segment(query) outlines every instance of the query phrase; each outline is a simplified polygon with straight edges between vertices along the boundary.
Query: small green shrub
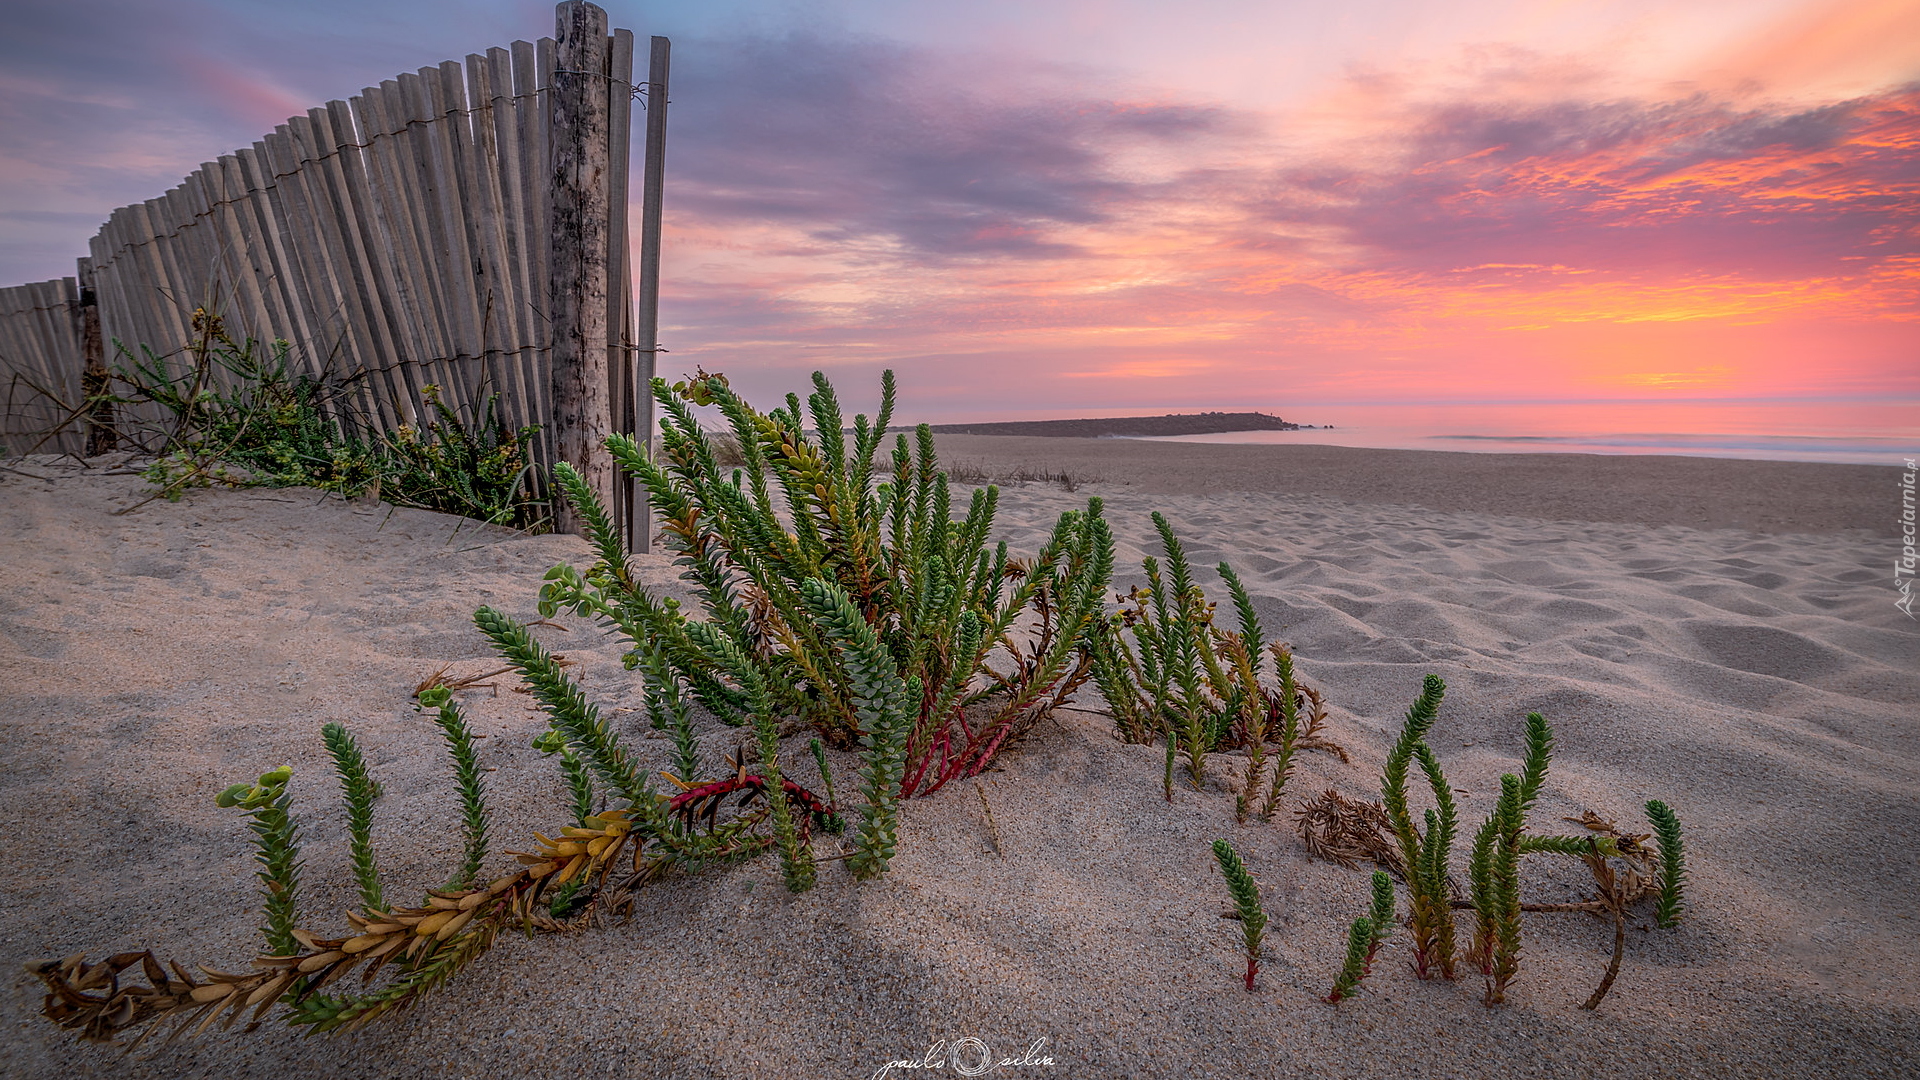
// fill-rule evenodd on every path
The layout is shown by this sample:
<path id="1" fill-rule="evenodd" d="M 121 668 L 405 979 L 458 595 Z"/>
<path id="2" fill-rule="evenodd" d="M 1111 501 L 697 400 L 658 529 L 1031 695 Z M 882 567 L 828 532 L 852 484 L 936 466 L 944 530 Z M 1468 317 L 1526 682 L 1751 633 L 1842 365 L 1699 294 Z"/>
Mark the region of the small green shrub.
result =
<path id="1" fill-rule="evenodd" d="M 1658 843 L 1661 863 L 1659 897 L 1657 907 L 1657 923 L 1663 928 L 1675 927 L 1681 919 L 1684 886 L 1686 877 L 1680 824 L 1677 816 L 1665 802 L 1652 800 L 1645 804 L 1646 815 L 1654 828 Z"/>
<path id="2" fill-rule="evenodd" d="M 1410 927 L 1416 972 L 1423 979 L 1438 974 L 1447 979 L 1455 978 L 1455 954 L 1448 866 L 1457 820 L 1451 790 L 1424 739 L 1436 720 L 1445 692 L 1445 682 L 1431 673 L 1425 677 L 1421 694 L 1409 709 L 1401 733 L 1387 756 L 1382 776 L 1382 803 L 1400 850 L 1411 907 Z M 1428 813 L 1424 833 L 1414 825 L 1407 804 L 1406 783 L 1409 764 L 1417 756 L 1435 796 L 1438 810 Z"/>
<path id="3" fill-rule="evenodd" d="M 430 891 L 417 907 L 385 905 L 369 834 L 373 800 L 380 794 L 351 735 L 341 725 L 328 725 L 322 735 L 338 767 L 362 909 L 346 913 L 349 935 L 324 939 L 298 926 L 299 827 L 291 812 L 290 768 L 282 767 L 221 792 L 215 802 L 250 812 L 262 888 L 267 952 L 244 974 L 162 963 L 152 952 L 123 952 L 91 964 L 82 955 L 27 966 L 47 987 L 42 1014 L 91 1040 L 108 1041 L 138 1030 L 133 1046 L 163 1028 L 197 1034 L 250 1013 L 249 1031 L 278 1005 L 284 1022 L 316 1032 L 351 1030 L 411 1006 L 490 950 L 505 928 L 570 929 L 597 910 L 630 911 L 632 890 L 672 869 L 690 869 L 774 848 L 781 852 L 791 888 L 806 888 L 813 862 L 802 822 L 826 809 L 798 785 L 748 776 L 710 783 L 702 787 L 756 793 L 771 787 L 803 810 L 783 825 L 765 811 L 746 812 L 705 832 L 675 813 L 672 801 L 655 794 L 616 736 L 549 655 L 517 628 L 484 608 L 475 618 L 521 671 L 548 714 L 565 748 L 581 757 L 627 805 L 579 817 L 550 837 L 535 832 L 533 850 L 513 853 L 520 868 L 488 882 L 478 875 L 487 854 L 487 821 L 476 744 L 447 688 L 429 688 L 419 695 L 444 733 L 454 765 L 466 843 L 451 885 Z M 349 993 L 323 992 L 354 970 L 369 984 L 389 964 L 397 974 L 387 984 Z M 630 851 L 632 871 L 615 871 Z"/>
<path id="4" fill-rule="evenodd" d="M 1372 876 L 1371 906 L 1367 916 L 1358 919 L 1350 926 L 1348 948 L 1341 971 L 1325 1000 L 1333 1005 L 1354 994 L 1370 971 L 1379 948 L 1390 935 L 1395 915 L 1395 892 L 1390 874 L 1376 870 Z"/>
<path id="5" fill-rule="evenodd" d="M 465 843 L 463 864 L 444 888 L 449 891 L 459 891 L 471 886 L 484 863 L 488 849 L 489 816 L 485 803 L 484 790 L 474 737 L 459 706 L 452 699 L 452 692 L 444 687 L 435 687 L 419 692 L 418 699 L 422 708 L 431 710 L 434 721 L 442 730 L 453 766 L 461 803 L 462 829 Z"/>
<path id="6" fill-rule="evenodd" d="M 290 812 L 291 797 L 286 788 L 292 776 L 292 768 L 284 765 L 261 775 L 254 784 L 235 784 L 219 793 L 215 804 L 223 808 L 238 808 L 250 812 L 250 830 L 256 834 L 257 860 L 261 867 L 256 876 L 261 880 L 267 926 L 262 928 L 271 956 L 292 956 L 300 951 L 296 936 L 298 883 L 300 870 L 298 827 Z"/>
<path id="7" fill-rule="evenodd" d="M 1264 929 L 1268 919 L 1261 905 L 1258 884 L 1246 869 L 1242 859 L 1226 840 L 1220 839 L 1213 842 L 1213 852 L 1225 878 L 1229 894 L 1234 903 L 1241 926 L 1246 959 L 1245 987 L 1251 993 L 1255 988 Z"/>
<path id="8" fill-rule="evenodd" d="M 1374 924 L 1368 916 L 1356 918 L 1349 929 L 1346 952 L 1341 970 L 1334 985 L 1325 999 L 1329 1004 L 1334 1004 L 1354 994 L 1367 973 L 1367 959 L 1375 937 Z"/>
<path id="9" fill-rule="evenodd" d="M 371 827 L 374 801 L 381 793 L 379 786 L 371 777 L 357 743 L 344 724 L 330 723 L 323 727 L 323 739 L 335 762 L 347 811 L 350 840 L 350 854 L 364 909 L 373 910 L 384 907 L 383 892 L 371 837 Z"/>
<path id="10" fill-rule="evenodd" d="M 555 467 L 555 482 L 585 523 L 599 560 L 585 569 L 555 566 L 541 595 L 543 615 L 563 609 L 601 620 L 636 645 L 629 659 L 663 700 L 683 692 L 725 722 L 745 725 L 756 714 L 749 686 L 762 687 L 773 715 L 797 718 L 839 749 L 861 748 L 868 814 L 860 831 L 883 866 L 894 799 L 929 794 L 954 779 L 975 776 L 1004 748 L 1073 696 L 1089 673 L 1078 644 L 1099 613 L 1111 570 L 1112 542 L 1097 499 L 1061 516 L 1036 557 L 1020 560 L 989 539 L 999 492 L 990 487 L 975 492 L 962 520 L 954 520 L 947 477 L 939 469 L 930 428 L 896 440 L 890 478 L 875 465 L 894 404 L 893 373 L 886 372 L 878 417 L 856 416 L 849 433 L 833 388 L 819 373 L 805 406 L 791 394 L 784 407 L 761 413 L 733 393 L 722 376 L 702 374 L 674 386 L 656 379 L 653 392 L 662 409 L 662 454 L 657 460 L 620 435 L 607 441 L 615 460 L 647 489 L 665 541 L 699 599 L 702 620 L 639 587 L 627 562 L 623 538 L 593 494 L 569 467 Z M 716 407 L 727 421 L 745 465 L 724 470 L 694 409 Z"/>
<path id="11" fill-rule="evenodd" d="M 1171 801 L 1175 765 L 1183 756 L 1190 783 L 1202 788 L 1207 753 L 1245 747 L 1250 761 L 1236 800 L 1236 815 L 1243 822 L 1267 786 L 1261 816 L 1270 819 L 1277 808 L 1297 750 L 1316 747 L 1346 759 L 1345 751 L 1319 734 L 1326 715 L 1318 691 L 1296 681 L 1291 653 L 1282 643 L 1268 642 L 1242 582 L 1227 563 L 1217 567 L 1233 598 L 1238 628 L 1224 631 L 1215 625 L 1213 605 L 1193 579 L 1185 551 L 1165 516 L 1152 514 L 1165 562 L 1150 555 L 1142 563 L 1147 585 L 1133 589 L 1119 612 L 1092 625 L 1083 642 L 1088 665 L 1124 740 L 1135 743 L 1166 740 L 1163 786 Z M 1268 745 L 1277 741 L 1270 784 L 1263 783 Z"/>
<path id="12" fill-rule="evenodd" d="M 538 426 L 509 430 L 497 412 L 498 393 L 490 396 L 479 406 L 478 415 L 468 424 L 442 400 L 439 387 L 428 384 L 421 392 L 434 417 L 421 428 L 407 426 L 382 436 L 377 447 L 378 490 L 382 497 L 398 504 L 452 513 L 490 523 L 539 531 L 548 521 L 530 445 Z"/>
<path id="13" fill-rule="evenodd" d="M 365 436 L 348 434 L 341 423 L 349 408 L 339 383 L 293 372 L 288 341 L 234 340 L 218 315 L 199 309 L 193 314 L 192 335 L 179 366 L 143 347 L 138 357 L 117 342 L 121 359 L 111 372 L 105 404 L 142 407 L 162 419 L 144 430 L 130 420 L 119 424 L 120 435 L 156 455 L 142 475 L 160 488 L 156 496 L 177 500 L 186 488 L 201 486 L 306 486 L 350 496 L 372 491 L 393 503 L 462 515 L 491 523 L 537 530 L 546 519 L 530 454 L 535 426 L 510 432 L 497 415 L 497 394 L 483 402 L 470 423 L 445 403 L 437 386 L 423 387 L 424 425 Z"/>
<path id="14" fill-rule="evenodd" d="M 1520 963 L 1523 912 L 1583 911 L 1612 915 L 1616 928 L 1615 948 L 1607 974 L 1583 1008 L 1596 1008 L 1617 975 L 1624 939 L 1626 907 L 1650 895 L 1659 894 L 1658 925 L 1672 926 L 1667 912 L 1677 908 L 1681 878 L 1679 824 L 1664 803 L 1648 803 L 1647 813 L 1661 839 L 1658 853 L 1591 812 L 1575 821 L 1590 830 L 1586 836 L 1537 835 L 1527 832 L 1527 818 L 1544 786 L 1553 748 L 1553 732 L 1542 714 L 1528 714 L 1522 772 L 1501 777 L 1501 796 L 1476 834 L 1467 870 L 1475 934 L 1464 955 L 1484 976 L 1486 1005 L 1502 1004 Z M 1418 975 L 1455 978 L 1453 908 L 1457 906 L 1449 873 L 1450 850 L 1458 824 L 1451 790 L 1426 739 L 1445 693 L 1444 681 L 1429 674 L 1387 758 L 1382 777 L 1382 808 L 1397 845 L 1411 902 L 1410 927 Z M 1589 867 L 1600 893 L 1594 900 L 1562 904 L 1526 904 L 1520 896 L 1519 867 L 1523 857 L 1534 853 L 1578 857 Z M 1418 760 L 1434 794 L 1436 809 L 1425 811 L 1425 831 L 1415 826 L 1407 803 L 1406 780 L 1411 761 Z M 1668 901 L 1667 883 L 1673 883 L 1673 901 Z"/>

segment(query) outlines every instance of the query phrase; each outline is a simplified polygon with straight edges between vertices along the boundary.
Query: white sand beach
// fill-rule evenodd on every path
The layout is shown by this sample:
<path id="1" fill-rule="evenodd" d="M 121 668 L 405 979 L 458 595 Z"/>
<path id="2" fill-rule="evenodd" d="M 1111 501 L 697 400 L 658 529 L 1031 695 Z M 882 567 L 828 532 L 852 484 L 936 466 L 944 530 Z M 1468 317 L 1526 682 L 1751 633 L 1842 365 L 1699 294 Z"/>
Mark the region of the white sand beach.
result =
<path id="1" fill-rule="evenodd" d="M 417 1009 L 346 1036 L 305 1038 L 276 1024 L 123 1055 L 47 1023 L 26 961 L 154 947 L 161 956 L 238 971 L 256 951 L 260 919 L 245 817 L 212 804 L 218 789 L 287 763 L 304 832 L 304 922 L 330 935 L 355 899 L 336 784 L 318 729 L 336 720 L 355 730 L 384 788 L 374 830 L 390 893 L 407 898 L 446 879 L 461 840 L 440 733 L 410 705 L 414 686 L 446 665 L 458 676 L 500 667 L 469 620 L 480 604 L 532 620 L 541 576 L 556 561 L 588 562 L 586 544 L 297 490 L 200 491 L 113 517 L 148 489 L 127 471 L 11 459 L 0 480 L 0 827 L 6 839 L 0 936 L 11 964 L 0 1072 L 21 1077 L 864 1077 L 942 1040 L 981 1039 L 996 1055 L 1052 1058 L 990 1073 L 1002 1077 L 1904 1077 L 1920 1069 L 1920 741 L 1920 627 L 1893 606 L 1898 471 L 1891 467 L 941 436 L 945 461 L 1064 469 L 1090 483 L 1005 487 L 996 534 L 1030 553 L 1060 511 L 1101 495 L 1118 540 L 1118 586 L 1138 581 L 1155 509 L 1169 517 L 1199 567 L 1229 561 L 1248 583 L 1261 618 L 1333 706 L 1327 734 L 1353 755 L 1303 754 L 1288 802 L 1329 789 L 1377 799 L 1382 758 L 1428 671 L 1450 686 L 1431 743 L 1459 789 L 1469 836 L 1518 762 L 1525 714 L 1544 712 L 1559 742 L 1535 822 L 1593 811 L 1642 832 L 1645 800 L 1665 799 L 1684 823 L 1691 877 L 1685 922 L 1665 931 L 1635 913 L 1618 982 L 1597 1012 L 1579 1009 L 1607 966 L 1612 924 L 1588 914 L 1532 914 L 1507 1006 L 1484 1008 L 1477 979 L 1417 981 L 1397 933 L 1357 999 L 1326 1005 L 1349 921 L 1365 911 L 1368 875 L 1310 858 L 1288 820 L 1237 826 L 1227 782 L 1239 757 L 1216 757 L 1209 790 L 1161 795 L 1161 750 L 1119 742 L 1093 691 L 1002 756 L 980 785 L 958 784 L 904 807 L 899 854 L 883 879 L 860 884 L 829 863 L 811 893 L 788 895 L 772 857 L 649 886 L 631 923 L 570 935 L 513 936 Z M 505 676 L 460 695 L 483 741 L 497 860 L 566 817 L 559 773 L 528 744 L 546 720 Z M 644 728 L 639 681 L 590 623 L 538 628 L 650 765 L 665 766 L 669 744 Z M 1208 843 L 1228 837 L 1261 881 L 1272 922 L 1258 990 L 1244 990 L 1239 936 Z M 1576 861 L 1538 856 L 1524 864 L 1527 899 L 1583 900 L 1592 886 Z M 711 723 L 704 744 L 715 767 L 743 733 Z M 803 735 L 786 744 L 795 779 L 817 778 Z M 643 559 L 650 583 L 680 592 L 667 558 Z M 854 787 L 851 755 L 837 756 L 842 795 Z"/>

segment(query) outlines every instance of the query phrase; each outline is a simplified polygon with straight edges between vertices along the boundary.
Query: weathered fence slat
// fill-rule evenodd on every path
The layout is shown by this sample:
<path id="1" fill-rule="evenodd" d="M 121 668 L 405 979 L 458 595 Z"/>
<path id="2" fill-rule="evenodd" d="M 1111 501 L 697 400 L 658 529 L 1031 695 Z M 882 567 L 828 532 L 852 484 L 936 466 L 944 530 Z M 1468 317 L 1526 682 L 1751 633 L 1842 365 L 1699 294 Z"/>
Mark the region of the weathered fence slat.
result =
<path id="1" fill-rule="evenodd" d="M 517 379 L 515 358 L 507 352 L 505 315 L 499 308 L 506 270 L 498 230 L 499 193 L 489 164 L 494 156 L 489 80 L 484 57 L 471 53 L 457 69 L 457 76 L 467 84 L 467 111 L 461 127 L 462 141 L 461 180 L 474 272 L 475 303 L 480 315 L 481 334 L 479 340 L 487 394 L 514 398 Z"/>
<path id="2" fill-rule="evenodd" d="M 80 416 L 75 412 L 81 402 L 80 383 L 84 364 L 77 279 L 70 277 L 0 289 L 0 399 L 7 422 L 0 435 L 9 452 L 82 453 L 85 449 L 85 436 Z"/>
<path id="3" fill-rule="evenodd" d="M 369 86 L 346 103 L 357 130 L 360 168 L 352 175 L 365 203 L 364 226 L 368 233 L 370 254 L 379 268 L 382 308 L 392 339 L 391 350 L 382 358 L 380 393 L 383 417 L 409 417 L 408 403 L 414 399 L 413 367 L 427 346 L 415 291 L 419 283 L 409 275 L 410 235 L 396 219 L 394 173 L 395 129 L 385 109 L 383 89 Z"/>
<path id="4" fill-rule="evenodd" d="M 383 290 L 377 245 L 368 228 L 365 189 L 357 183 L 362 164 L 357 151 L 351 115 L 343 101 L 335 100 L 308 112 L 324 158 L 324 172 L 331 190 L 340 238 L 349 259 L 345 271 L 353 303 L 350 322 L 355 329 L 358 346 L 352 364 L 339 373 L 350 381 L 350 393 L 358 416 L 371 419 L 383 415 L 383 402 L 391 393 L 380 358 L 396 354 L 392 326 L 381 298 Z"/>
<path id="5" fill-rule="evenodd" d="M 449 222 L 449 240 L 460 253 L 447 264 L 448 288 L 462 299 L 462 312 L 466 335 L 458 363 L 466 368 L 467 404 L 476 418 L 486 397 L 498 391 L 497 353 L 491 345 L 492 315 L 488 301 L 491 274 L 482 234 L 484 225 L 480 218 L 487 203 L 477 175 L 473 111 L 479 107 L 479 97 L 469 94 L 464 65 L 450 59 L 439 65 L 439 87 L 443 98 L 440 142 L 446 149 L 449 171 L 448 191 L 453 197 L 454 214 Z"/>
<path id="6" fill-rule="evenodd" d="M 609 215 L 607 250 L 607 364 L 612 430 L 629 435 L 635 433 L 637 397 L 644 390 L 635 384 L 631 350 L 632 320 L 630 259 L 625 215 Z M 608 152 L 607 197 L 609 206 L 624 206 L 628 203 L 633 61 L 633 34 L 617 28 L 607 40 L 605 92 L 608 104 Z M 634 512 L 640 485 L 617 468 L 612 472 L 612 510 L 631 540 L 635 535 Z"/>
<path id="7" fill-rule="evenodd" d="M 481 160 L 488 165 L 498 202 L 491 218 L 500 244 L 501 275 L 492 284 L 500 291 L 494 305 L 508 354 L 505 366 L 510 372 L 509 390 L 502 402 L 501 417 L 512 429 L 527 424 L 537 355 L 532 347 L 536 337 L 530 312 L 522 301 L 528 294 L 529 274 L 522 225 L 524 186 L 520 169 L 519 131 L 512 56 L 508 50 L 495 47 L 486 53 L 487 91 L 486 126 L 491 139 L 491 152 Z"/>
<path id="8" fill-rule="evenodd" d="M 474 397 L 478 383 L 471 360 L 478 327 L 471 300 L 471 263 L 466 252 L 464 223 L 460 221 L 461 203 L 451 135 L 451 119 L 460 104 L 448 99 L 440 68 L 421 68 L 407 85 L 421 137 L 419 163 L 432 247 L 430 271 L 445 305 L 447 342 L 436 357 L 434 380 L 443 390 L 448 404 L 457 408 Z"/>

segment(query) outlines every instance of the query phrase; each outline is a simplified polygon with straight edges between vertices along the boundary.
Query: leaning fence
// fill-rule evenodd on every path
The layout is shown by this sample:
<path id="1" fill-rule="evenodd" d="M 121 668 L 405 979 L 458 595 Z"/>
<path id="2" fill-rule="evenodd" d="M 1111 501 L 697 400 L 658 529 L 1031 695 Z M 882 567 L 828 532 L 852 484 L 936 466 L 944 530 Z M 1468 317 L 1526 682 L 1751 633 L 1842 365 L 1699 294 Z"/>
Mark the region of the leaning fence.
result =
<path id="1" fill-rule="evenodd" d="M 591 396 L 631 422 L 636 377 L 651 370 L 651 343 L 635 343 L 627 239 L 628 137 L 633 103 L 633 34 L 607 28 L 601 9 L 578 2 L 560 4 L 559 38 L 523 41 L 399 76 L 291 119 L 251 146 L 204 164 L 164 195 L 113 211 L 70 278 L 0 289 L 0 438 L 12 452 L 84 453 L 101 447 L 100 416 L 88 407 L 87 371 L 99 378 L 118 358 L 148 350 L 173 365 L 184 364 L 196 308 L 219 314 L 230 336 L 289 340 L 294 370 L 336 387 L 340 421 L 351 427 L 391 430 L 419 419 L 425 387 L 436 385 L 449 405 L 475 414 L 497 393 L 499 416 L 511 427 L 541 425 L 533 450 L 540 465 L 563 459 L 555 417 L 556 307 L 566 328 L 604 338 L 605 358 L 585 357 Z M 83 323 L 97 314 L 102 355 L 89 356 Z M 597 317 L 580 318 L 581 296 L 605 304 Z"/>
<path id="2" fill-rule="evenodd" d="M 32 447 L 47 446 L 57 452 L 82 453 L 85 438 L 77 422 L 82 412 L 81 302 L 75 277 L 0 288 L 0 369 L 6 378 L 4 412 L 0 412 L 0 439 L 15 444 L 16 453 Z"/>

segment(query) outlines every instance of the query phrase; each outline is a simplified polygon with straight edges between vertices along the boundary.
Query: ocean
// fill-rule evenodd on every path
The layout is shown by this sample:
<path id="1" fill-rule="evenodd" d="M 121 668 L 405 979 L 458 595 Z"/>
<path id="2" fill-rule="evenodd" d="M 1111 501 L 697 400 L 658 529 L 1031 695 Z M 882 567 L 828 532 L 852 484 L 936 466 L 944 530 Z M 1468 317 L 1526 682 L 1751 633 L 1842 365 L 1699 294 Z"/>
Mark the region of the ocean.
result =
<path id="1" fill-rule="evenodd" d="M 1727 402 L 1713 401 L 1301 405 L 1285 409 L 1263 408 L 1291 422 L 1316 425 L 1316 430 L 1233 432 L 1209 435 L 1168 437 L 1154 441 L 1309 444 L 1490 453 L 1568 453 L 1660 455 L 1891 465 L 1920 454 L 1920 400 L 1896 399 L 1876 401 Z"/>

